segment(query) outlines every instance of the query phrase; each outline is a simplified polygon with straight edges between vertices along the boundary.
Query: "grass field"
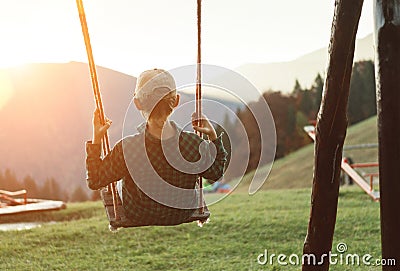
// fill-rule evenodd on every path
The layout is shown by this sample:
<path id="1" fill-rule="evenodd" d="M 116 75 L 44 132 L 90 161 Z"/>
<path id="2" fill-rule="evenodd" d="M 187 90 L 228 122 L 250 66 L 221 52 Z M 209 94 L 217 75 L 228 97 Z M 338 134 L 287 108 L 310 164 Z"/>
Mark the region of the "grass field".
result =
<path id="1" fill-rule="evenodd" d="M 202 228 L 197 227 L 195 223 L 171 227 L 150 227 L 123 229 L 116 233 L 109 232 L 108 225 L 101 202 L 92 202 L 69 204 L 66 210 L 47 213 L 22 215 L 14 217 L 0 217 L 0 223 L 26 221 L 40 221 L 44 223 L 41 227 L 29 230 L 0 232 L 1 237 L 0 256 L 0 270 L 205 270 L 300 270 L 300 265 L 291 265 L 286 257 L 286 266 L 280 265 L 275 257 L 271 264 L 260 265 L 257 261 L 258 256 L 267 250 L 269 258 L 272 254 L 297 255 L 301 258 L 303 244 L 307 230 L 309 215 L 313 160 L 313 145 L 311 144 L 275 162 L 269 180 L 256 195 L 250 196 L 246 193 L 252 177 L 251 173 L 244 177 L 235 193 L 210 207 L 212 213 L 211 222 Z M 336 253 L 336 246 L 340 243 L 346 243 L 348 250 L 342 256 L 349 254 L 357 254 L 361 257 L 366 254 L 372 255 L 371 264 L 381 256 L 380 239 L 379 204 L 371 201 L 357 186 L 349 187 L 341 187 L 337 220 L 332 253 Z M 372 118 L 349 128 L 346 144 L 376 143 L 376 118 Z M 377 160 L 377 149 L 347 152 L 356 162 L 368 162 Z M 348 265 L 344 264 L 331 265 L 331 270 L 381 270 L 378 266 Z M 52 224 L 44 224 L 56 221 Z"/>
<path id="2" fill-rule="evenodd" d="M 278 190 L 260 192 L 253 196 L 242 194 L 231 195 L 217 204 L 211 206 L 212 216 L 211 222 L 200 229 L 195 223 L 172 227 L 150 227 L 123 229 L 114 234 L 108 231 L 104 211 L 100 202 L 91 202 L 75 204 L 69 204 L 66 210 L 38 215 L 32 214 L 13 219 L 13 221 L 24 220 L 58 221 L 54 224 L 24 231 L 13 231 L 1 232 L 0 261 L 0 270 L 208 270 L 299 270 L 300 266 L 291 265 L 281 266 L 275 261 L 273 265 L 259 265 L 256 258 L 267 249 L 269 254 L 301 255 L 303 242 L 306 234 L 309 213 L 310 189 Z M 333 248 L 342 241 L 348 245 L 348 253 L 370 254 L 376 258 L 380 258 L 379 204 L 370 201 L 368 197 L 356 187 L 344 187 L 340 194 L 337 224 Z M 381 270 L 377 267 L 332 265 L 330 270 Z M 0 222 L 5 222 L 4 216 Z"/>

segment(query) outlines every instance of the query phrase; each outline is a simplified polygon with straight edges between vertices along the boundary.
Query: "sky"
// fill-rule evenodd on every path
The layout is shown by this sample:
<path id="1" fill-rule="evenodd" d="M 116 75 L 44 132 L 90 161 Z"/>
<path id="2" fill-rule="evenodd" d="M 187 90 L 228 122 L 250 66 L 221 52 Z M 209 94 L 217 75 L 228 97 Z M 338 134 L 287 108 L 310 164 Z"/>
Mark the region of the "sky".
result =
<path id="1" fill-rule="evenodd" d="M 320 48 L 328 46 L 334 9 L 334 0 L 308 0 L 304 1 L 292 0 L 281 1 L 269 0 L 251 0 L 243 1 L 221 0 L 203 0 L 202 54 L 204 63 L 222 66 L 231 69 L 250 62 L 266 63 L 288 61 Z M 83 0 L 93 51 L 95 63 L 128 74 L 136 76 L 143 70 L 156 67 L 170 69 L 184 65 L 194 64 L 196 60 L 196 0 L 191 0 Z M 87 62 L 86 54 L 75 0 L 0 0 L 0 67 L 4 67 L 33 62 L 63 62 L 76 61 Z M 365 0 L 357 37 L 361 38 L 373 32 L 372 0 Z"/>

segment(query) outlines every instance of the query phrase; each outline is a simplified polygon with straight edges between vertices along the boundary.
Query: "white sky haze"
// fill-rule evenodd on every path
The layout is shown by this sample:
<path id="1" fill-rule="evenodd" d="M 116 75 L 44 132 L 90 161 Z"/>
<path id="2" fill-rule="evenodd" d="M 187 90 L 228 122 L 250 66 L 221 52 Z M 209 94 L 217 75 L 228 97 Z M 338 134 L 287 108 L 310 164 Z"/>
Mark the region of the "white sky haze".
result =
<path id="1" fill-rule="evenodd" d="M 328 45 L 334 8 L 334 0 L 279 1 L 265 0 L 234 1 L 229 0 L 203 0 L 203 62 L 210 64 L 233 68 L 248 62 L 259 62 L 263 63 L 287 61 Z M 168 69 L 195 63 L 196 57 L 196 0 L 190 0 L 83 0 L 96 64 L 136 76 L 143 70 L 156 67 Z M 33 62 L 50 62 L 87 61 L 75 0 L 0 0 L 0 67 Z M 357 37 L 362 38 L 373 31 L 372 0 L 366 0 Z"/>

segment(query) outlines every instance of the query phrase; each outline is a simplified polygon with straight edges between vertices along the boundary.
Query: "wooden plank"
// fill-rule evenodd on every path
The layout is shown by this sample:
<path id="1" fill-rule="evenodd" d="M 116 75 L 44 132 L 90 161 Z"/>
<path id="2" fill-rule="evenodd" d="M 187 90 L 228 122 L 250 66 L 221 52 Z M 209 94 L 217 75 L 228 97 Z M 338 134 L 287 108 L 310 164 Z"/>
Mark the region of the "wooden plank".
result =
<path id="1" fill-rule="evenodd" d="M 29 203 L 25 205 L 11 206 L 0 208 L 0 216 L 3 215 L 7 215 L 23 213 L 28 212 L 37 212 L 41 211 L 58 210 L 67 208 L 65 203 L 61 201 L 43 200 L 36 200 L 33 202 Z"/>

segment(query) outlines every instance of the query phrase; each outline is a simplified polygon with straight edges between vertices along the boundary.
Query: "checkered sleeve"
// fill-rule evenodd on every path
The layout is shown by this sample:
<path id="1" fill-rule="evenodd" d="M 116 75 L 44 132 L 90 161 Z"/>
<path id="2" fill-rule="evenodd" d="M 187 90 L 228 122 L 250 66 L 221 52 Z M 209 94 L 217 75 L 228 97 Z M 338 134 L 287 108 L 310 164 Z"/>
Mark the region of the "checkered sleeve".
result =
<path id="1" fill-rule="evenodd" d="M 224 147 L 222 140 L 222 134 L 215 140 L 210 142 L 213 142 L 210 144 L 214 144 L 216 152 L 215 159 L 210 167 L 200 175 L 205 178 L 209 180 L 212 183 L 219 180 L 223 175 L 225 166 L 227 159 L 227 153 Z"/>
<path id="2" fill-rule="evenodd" d="M 114 147 L 110 153 L 103 159 L 101 159 L 101 144 L 93 144 L 89 141 L 90 142 L 86 142 L 86 158 L 87 184 L 90 189 L 95 190 L 101 189 L 111 183 L 119 180 L 127 174 L 129 174 L 128 170 L 126 166 L 124 158 L 122 145 L 122 141 L 118 142 Z"/>

